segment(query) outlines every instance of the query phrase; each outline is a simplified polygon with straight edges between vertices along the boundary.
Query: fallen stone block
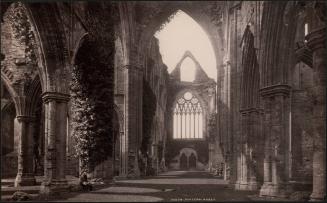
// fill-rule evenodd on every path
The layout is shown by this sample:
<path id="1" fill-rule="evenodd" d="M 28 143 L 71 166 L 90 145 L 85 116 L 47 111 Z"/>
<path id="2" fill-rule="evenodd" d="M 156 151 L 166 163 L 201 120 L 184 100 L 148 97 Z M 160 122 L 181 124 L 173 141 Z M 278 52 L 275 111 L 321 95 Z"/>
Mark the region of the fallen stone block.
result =
<path id="1" fill-rule="evenodd" d="M 14 201 L 28 201 L 32 199 L 32 196 L 27 193 L 20 191 L 16 191 L 12 196 L 11 200 L 12 199 Z"/>

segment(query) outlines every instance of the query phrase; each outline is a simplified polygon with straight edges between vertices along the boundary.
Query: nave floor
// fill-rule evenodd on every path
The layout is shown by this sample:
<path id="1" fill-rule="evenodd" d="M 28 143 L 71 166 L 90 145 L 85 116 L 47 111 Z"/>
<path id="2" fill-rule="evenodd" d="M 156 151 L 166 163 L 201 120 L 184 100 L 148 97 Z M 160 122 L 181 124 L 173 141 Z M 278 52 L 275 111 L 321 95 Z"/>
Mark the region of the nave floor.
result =
<path id="1" fill-rule="evenodd" d="M 257 192 L 236 191 L 228 187 L 226 181 L 213 177 L 210 173 L 202 171 L 170 171 L 161 174 L 158 176 L 140 179 L 126 180 L 120 180 L 111 185 L 103 186 L 99 189 L 89 192 L 82 192 L 68 193 L 61 198 L 53 201 L 86 202 L 153 202 L 162 201 L 166 202 L 173 201 L 188 201 L 186 202 L 195 201 L 199 202 L 233 201 L 251 201 L 248 195 L 253 195 Z"/>

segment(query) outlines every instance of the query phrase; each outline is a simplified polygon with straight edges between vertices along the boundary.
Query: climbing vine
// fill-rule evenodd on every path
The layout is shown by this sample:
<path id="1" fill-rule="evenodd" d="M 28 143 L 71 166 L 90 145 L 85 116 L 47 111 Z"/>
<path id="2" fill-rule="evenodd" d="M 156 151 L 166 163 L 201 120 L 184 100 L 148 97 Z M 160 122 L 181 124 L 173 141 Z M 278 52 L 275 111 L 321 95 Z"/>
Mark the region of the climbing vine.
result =
<path id="1" fill-rule="evenodd" d="M 35 38 L 34 34 L 31 27 L 31 23 L 26 13 L 27 13 L 22 3 L 18 2 L 17 3 L 13 3 L 12 8 L 13 9 L 9 9 L 10 14 L 9 17 L 12 29 L 13 29 L 14 36 L 25 48 L 25 57 L 27 61 L 27 62 L 36 63 L 36 56 L 34 52 L 34 50 L 36 45 L 34 40 Z"/>
<path id="2" fill-rule="evenodd" d="M 73 135 L 76 139 L 76 154 L 81 158 L 82 169 L 91 172 L 95 166 L 103 161 L 112 154 L 113 129 L 112 125 L 113 109 L 113 58 L 112 54 L 107 56 L 107 62 L 105 63 L 104 59 L 98 58 L 104 55 L 100 54 L 96 44 L 93 40 L 86 37 L 76 57 L 76 61 L 72 73 L 71 91 L 73 114 Z M 114 45 L 110 48 L 114 50 Z"/>
<path id="3" fill-rule="evenodd" d="M 72 119 L 72 134 L 76 141 L 76 155 L 80 158 L 82 171 L 80 172 L 92 172 L 95 166 L 106 160 L 108 156 L 112 156 L 114 134 L 113 130 L 114 100 L 114 64 L 115 44 L 114 25 L 117 11 L 115 5 L 110 2 L 88 2 L 86 5 L 86 14 L 83 20 L 89 31 L 81 45 L 75 57 L 75 64 L 72 71 L 71 92 L 73 116 Z M 102 18 L 95 18 L 99 13 L 101 13 Z"/>
<path id="4" fill-rule="evenodd" d="M 223 7 L 224 7 L 223 2 L 215 1 L 214 2 L 210 2 L 206 7 L 205 5 L 202 9 L 202 12 L 210 17 L 212 23 L 218 26 L 219 25 L 222 23 Z"/>
<path id="5" fill-rule="evenodd" d="M 136 14 L 136 22 L 143 28 L 149 26 L 153 21 L 158 22 L 162 22 L 161 26 L 155 31 L 159 31 L 163 29 L 175 16 L 177 12 L 178 11 L 173 12 L 167 19 L 167 9 L 165 9 L 165 2 L 140 2 L 135 5 Z M 169 13 L 172 10 L 168 10 Z"/>

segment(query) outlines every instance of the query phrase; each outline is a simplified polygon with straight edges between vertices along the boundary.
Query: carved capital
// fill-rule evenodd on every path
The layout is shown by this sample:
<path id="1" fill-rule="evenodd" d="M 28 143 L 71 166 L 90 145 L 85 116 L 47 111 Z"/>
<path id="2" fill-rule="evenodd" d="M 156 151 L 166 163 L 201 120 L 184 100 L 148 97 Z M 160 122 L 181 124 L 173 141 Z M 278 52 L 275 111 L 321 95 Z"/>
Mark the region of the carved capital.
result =
<path id="1" fill-rule="evenodd" d="M 25 96 L 19 96 L 14 98 L 15 102 L 16 109 L 17 115 L 18 116 L 29 116 L 31 115 L 30 102 L 30 98 Z"/>
<path id="2" fill-rule="evenodd" d="M 70 99 L 70 95 L 62 93 L 56 92 L 44 92 L 42 95 L 42 99 L 44 103 L 48 103 L 50 101 L 54 101 L 58 102 L 67 103 Z"/>
<path id="3" fill-rule="evenodd" d="M 16 118 L 19 122 L 33 122 L 35 119 L 35 117 L 27 115 L 17 115 Z"/>
<path id="4" fill-rule="evenodd" d="M 251 114 L 251 113 L 255 113 L 259 114 L 260 112 L 260 110 L 256 108 L 248 108 L 246 109 L 241 109 L 240 112 L 242 115 Z"/>
<path id="5" fill-rule="evenodd" d="M 273 97 L 279 95 L 288 96 L 290 94 L 291 86 L 284 84 L 277 84 L 279 85 L 274 85 L 262 88 L 259 91 L 260 95 L 265 98 L 266 97 Z"/>
<path id="6" fill-rule="evenodd" d="M 127 64 L 120 67 L 123 67 L 121 68 L 127 69 L 133 71 L 141 72 L 142 73 L 143 72 L 143 68 L 141 66 L 133 64 Z"/>
<path id="7" fill-rule="evenodd" d="M 318 49 L 326 48 L 325 39 L 326 41 L 326 27 L 324 27 L 322 28 L 316 29 L 314 30 L 305 37 L 305 38 L 307 41 L 307 45 L 313 52 Z"/>

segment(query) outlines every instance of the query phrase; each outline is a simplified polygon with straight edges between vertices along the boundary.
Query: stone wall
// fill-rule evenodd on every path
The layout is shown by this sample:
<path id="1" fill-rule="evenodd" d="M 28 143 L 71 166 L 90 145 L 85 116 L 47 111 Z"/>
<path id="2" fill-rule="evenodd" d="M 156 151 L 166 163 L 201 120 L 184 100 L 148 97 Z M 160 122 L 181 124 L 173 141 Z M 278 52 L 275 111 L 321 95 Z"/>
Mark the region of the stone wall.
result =
<path id="1" fill-rule="evenodd" d="M 16 152 L 17 144 L 17 136 L 15 140 L 14 120 L 15 122 L 16 113 L 14 103 L 9 99 L 5 99 L 9 96 L 7 89 L 2 89 L 5 90 L 0 93 L 2 94 L 1 101 L 1 173 L 2 177 L 14 177 L 17 173 L 17 150 Z"/>
<path id="2" fill-rule="evenodd" d="M 167 117 L 169 118 L 168 129 L 167 150 L 166 155 L 167 163 L 174 162 L 173 158 L 178 155 L 181 149 L 188 147 L 192 148 L 197 151 L 198 157 L 198 161 L 201 162 L 207 169 L 209 166 L 209 143 L 216 141 L 215 136 L 209 139 L 209 122 L 211 117 L 215 115 L 216 108 L 214 104 L 216 95 L 215 86 L 216 84 L 214 80 L 208 77 L 201 66 L 192 54 L 188 51 L 186 51 L 182 58 L 177 64 L 175 68 L 171 73 L 170 76 L 168 92 Z M 195 95 L 200 101 L 203 112 L 204 123 L 203 128 L 203 140 L 181 140 L 173 138 L 173 111 L 177 100 L 184 95 L 184 93 L 188 91 Z M 195 78 L 194 82 L 187 82 L 181 81 L 180 76 L 181 72 L 180 70 L 183 60 L 188 57 L 194 62 L 196 67 Z M 218 158 L 214 156 L 210 156 L 210 159 Z M 210 126 L 211 128 L 216 126 Z M 211 163 L 214 160 L 210 160 Z M 216 145 L 218 148 L 220 147 Z"/>
<path id="3" fill-rule="evenodd" d="M 206 169 L 208 168 L 209 154 L 208 150 L 209 146 L 208 145 L 208 141 L 204 140 L 194 140 L 196 141 L 188 140 L 174 140 L 170 138 L 168 141 L 167 151 L 165 155 L 166 156 L 166 160 L 167 166 L 174 164 L 174 158 L 175 158 L 179 155 L 181 150 L 185 148 L 190 148 L 195 150 L 198 158 L 197 161 L 204 165 Z M 173 168 L 168 168 L 171 169 Z"/>
<path id="4" fill-rule="evenodd" d="M 302 62 L 298 62 L 295 66 L 293 70 L 292 79 L 292 85 L 293 89 L 292 93 L 291 112 L 291 147 L 291 151 L 292 157 L 291 166 L 290 179 L 301 183 L 310 184 L 312 177 L 312 168 L 313 146 L 312 129 L 313 131 L 312 118 L 312 102 L 310 92 L 309 94 L 308 89 L 312 87 L 313 83 L 313 74 L 312 69 Z M 298 31 L 303 32 L 303 29 Z"/>
<path id="5" fill-rule="evenodd" d="M 315 41 L 321 36 L 314 30 L 325 25 L 320 19 L 325 16 L 318 11 L 319 3 L 281 2 L 273 5 L 265 1 L 232 1 L 202 4 L 195 2 L 179 2 L 172 4 L 166 2 L 146 4 L 141 2 L 124 3 L 116 12 L 121 14 L 121 18 L 108 26 L 101 26 L 109 22 L 98 17 L 107 8 L 105 4 L 90 4 L 83 2 L 47 4 L 28 4 L 31 13 L 20 3 L 11 4 L 2 15 L 1 30 L 1 67 L 2 79 L 14 90 L 21 94 L 26 81 L 30 81 L 39 75 L 42 85 L 42 91 L 67 92 L 75 55 L 79 47 L 81 39 L 87 31 L 92 35 L 104 39 L 107 33 L 115 30 L 115 44 L 114 71 L 110 71 L 110 82 L 115 82 L 114 95 L 116 112 L 119 112 L 119 135 L 127 134 L 127 142 L 132 147 L 124 153 L 138 149 L 139 142 L 142 138 L 140 121 L 142 110 L 142 83 L 143 79 L 156 99 L 156 107 L 152 122 L 149 154 L 154 160 L 160 157 L 170 159 L 182 148 L 188 147 L 190 143 L 172 140 L 172 107 L 177 96 L 181 91 L 190 90 L 198 93 L 206 107 L 206 124 L 210 115 L 217 112 L 216 133 L 212 140 L 207 140 L 209 128 L 205 125 L 205 140 L 199 142 L 199 156 L 206 160 L 209 148 L 214 153 L 209 156 L 224 161 L 231 172 L 224 177 L 232 184 L 238 182 L 242 186 L 245 176 L 241 175 L 249 171 L 241 160 L 245 155 L 252 158 L 251 167 L 256 167 L 255 174 L 260 187 L 264 178 L 268 184 L 271 180 L 271 172 L 268 166 L 272 161 L 280 167 L 274 177 L 274 188 L 263 188 L 267 195 L 278 195 L 279 177 L 288 182 L 309 184 L 314 176 L 318 190 L 321 165 L 322 150 L 326 150 L 321 145 L 323 126 L 319 112 L 322 107 L 322 90 L 325 84 L 319 77 L 323 62 L 318 52 L 314 54 L 315 49 L 321 49 Z M 158 40 L 152 36 L 177 9 L 182 9 L 198 22 L 206 31 L 215 51 L 217 62 L 217 84 L 207 77 L 197 63 L 196 79 L 193 84 L 180 82 L 180 72 L 178 68 L 169 76 L 160 54 Z M 244 86 L 253 83 L 251 76 L 245 83 L 246 69 L 242 61 L 248 56 L 243 56 L 244 33 L 248 27 L 253 35 L 253 47 L 260 71 L 261 98 L 253 111 L 243 111 L 242 102 L 247 90 Z M 18 170 L 15 168 L 18 155 L 14 153 L 18 139 L 14 136 L 22 131 L 21 127 L 14 128 L 15 108 L 3 112 L 1 124 L 2 140 L 10 146 L 2 146 L 2 150 L 7 156 L 2 156 L 2 170 L 4 174 Z M 71 136 L 73 111 L 68 103 L 68 114 L 58 109 L 58 115 L 68 119 L 68 129 L 50 129 L 56 139 L 68 132 L 66 154 L 67 159 L 66 174 L 78 175 L 79 163 L 74 153 L 76 142 Z M 305 47 L 307 43 L 304 39 L 304 26 L 308 22 L 308 32 L 314 32 L 312 46 L 302 57 L 295 56 L 294 51 L 297 41 Z M 108 159 L 98 165 L 94 173 L 95 177 L 113 177 L 112 160 Z M 280 161 L 270 160 L 271 150 L 269 146 L 263 149 L 264 139 L 268 144 L 276 144 L 270 138 L 276 138 L 280 145 L 275 145 Z M 61 155 L 56 166 L 59 170 L 64 158 L 62 151 L 57 151 Z M 33 16 L 38 28 L 33 26 L 27 15 Z M 244 148 L 244 139 L 252 147 L 253 151 Z M 6 98 L 1 98 L 1 105 L 10 100 L 9 93 Z M 39 95 L 30 92 L 33 101 L 38 99 Z M 43 115 L 39 117 L 47 122 L 50 120 Z M 65 126 L 65 121 L 61 119 L 60 126 Z M 317 156 L 312 156 L 318 146 Z M 123 7 L 128 9 L 136 12 L 126 12 Z M 258 97 L 259 91 L 251 94 Z M 58 12 L 47 13 L 47 9 Z M 36 38 L 43 43 L 36 44 Z M 137 157 L 135 150 L 131 156 Z M 39 139 L 40 144 L 47 140 Z M 56 26 L 59 21 L 61 26 Z M 190 57 L 190 53 L 185 54 Z"/>
<path id="6" fill-rule="evenodd" d="M 3 16 L 3 20 L 1 23 L 1 52 L 4 56 L 4 58 L 1 62 L 1 71 L 10 82 L 20 84 L 22 79 L 25 79 L 26 77 L 33 78 L 37 75 L 37 71 L 36 66 L 37 62 L 36 60 L 35 47 L 34 32 L 31 26 L 31 22 L 27 16 L 27 12 L 21 3 L 12 3 Z"/>
<path id="7" fill-rule="evenodd" d="M 152 161 L 152 167 L 157 171 L 164 170 L 165 166 L 165 158 L 161 155 L 165 153 L 166 131 L 167 133 L 166 123 L 165 119 L 167 115 L 166 107 L 167 101 L 167 96 L 168 74 L 166 65 L 162 62 L 162 57 L 159 50 L 159 43 L 157 38 L 153 37 L 151 40 L 148 50 L 147 50 L 145 67 L 143 73 L 143 77 L 155 97 L 155 110 L 151 124 L 151 130 L 150 128 L 151 136 L 149 142 L 148 152 L 150 157 Z M 146 99 L 142 100 L 146 102 Z"/>
<path id="8" fill-rule="evenodd" d="M 311 116 L 312 110 L 310 106 L 310 102 L 307 94 L 305 91 L 297 90 L 292 91 L 292 111 L 291 115 L 292 123 L 292 138 L 291 144 L 292 146 L 291 151 L 292 157 L 291 174 L 291 179 L 296 180 L 301 182 L 306 181 L 310 181 L 312 177 L 312 167 L 313 145 L 312 133 Z"/>

